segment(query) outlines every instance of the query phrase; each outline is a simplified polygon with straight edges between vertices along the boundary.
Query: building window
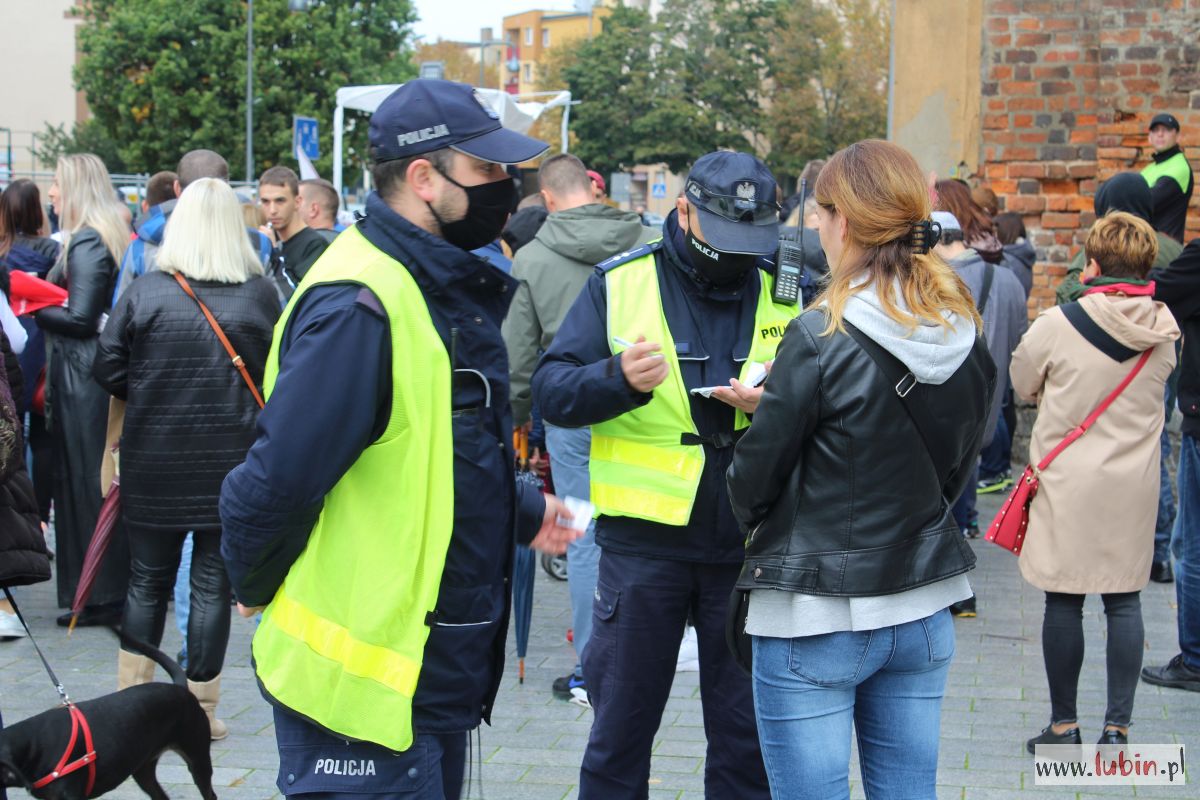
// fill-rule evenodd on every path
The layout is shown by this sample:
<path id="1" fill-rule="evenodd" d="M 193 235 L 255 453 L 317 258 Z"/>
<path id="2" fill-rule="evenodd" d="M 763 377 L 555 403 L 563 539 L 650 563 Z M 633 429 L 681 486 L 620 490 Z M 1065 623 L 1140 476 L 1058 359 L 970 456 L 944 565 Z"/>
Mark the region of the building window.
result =
<path id="1" fill-rule="evenodd" d="M 525 44 L 531 46 L 533 43 L 533 27 L 527 27 L 523 30 L 525 34 L 524 39 Z"/>
<path id="2" fill-rule="evenodd" d="M 551 38 L 550 37 L 550 31 L 548 28 L 542 30 L 542 47 L 546 48 L 550 47 Z"/>
<path id="3" fill-rule="evenodd" d="M 528 83 L 528 82 L 532 82 L 532 63 L 527 63 L 523 65 L 524 73 L 524 81 Z"/>

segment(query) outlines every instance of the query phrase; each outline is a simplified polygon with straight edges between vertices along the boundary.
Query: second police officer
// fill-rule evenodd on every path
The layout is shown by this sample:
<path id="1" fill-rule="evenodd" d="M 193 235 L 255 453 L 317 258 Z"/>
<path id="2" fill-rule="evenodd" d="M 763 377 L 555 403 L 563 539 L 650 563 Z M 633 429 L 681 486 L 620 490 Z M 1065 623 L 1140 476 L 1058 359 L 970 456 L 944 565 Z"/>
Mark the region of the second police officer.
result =
<path id="1" fill-rule="evenodd" d="M 708 741 L 704 794 L 713 800 L 770 797 L 756 733 L 750 680 L 726 649 L 724 631 L 729 598 L 743 558 L 743 543 L 726 494 L 724 477 L 739 433 L 747 427 L 762 390 L 748 386 L 756 366 L 772 360 L 785 325 L 799 312 L 797 304 L 773 302 L 773 278 L 764 261 L 779 245 L 775 179 L 761 161 L 745 153 L 717 152 L 700 157 L 688 175 L 684 193 L 664 223 L 662 239 L 602 262 L 567 315 L 533 378 L 534 397 L 548 423 L 566 427 L 591 426 L 591 499 L 597 510 L 596 537 L 601 553 L 592 638 L 583 660 L 595 717 L 581 771 L 580 798 L 647 798 L 652 744 L 672 685 L 681 637 L 690 614 L 698 635 L 701 694 Z"/>

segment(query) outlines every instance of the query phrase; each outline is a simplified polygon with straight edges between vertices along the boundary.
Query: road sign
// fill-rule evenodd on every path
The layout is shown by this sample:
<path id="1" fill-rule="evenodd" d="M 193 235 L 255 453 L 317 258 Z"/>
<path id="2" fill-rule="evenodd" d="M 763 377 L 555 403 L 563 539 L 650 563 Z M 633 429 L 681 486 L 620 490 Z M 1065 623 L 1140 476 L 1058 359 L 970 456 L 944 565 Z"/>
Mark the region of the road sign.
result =
<path id="1" fill-rule="evenodd" d="M 666 183 L 653 183 L 651 193 L 653 198 L 666 198 Z"/>
<path id="2" fill-rule="evenodd" d="M 293 150 L 302 152 L 310 159 L 316 161 L 319 157 L 318 120 L 314 118 L 294 115 L 293 120 Z"/>

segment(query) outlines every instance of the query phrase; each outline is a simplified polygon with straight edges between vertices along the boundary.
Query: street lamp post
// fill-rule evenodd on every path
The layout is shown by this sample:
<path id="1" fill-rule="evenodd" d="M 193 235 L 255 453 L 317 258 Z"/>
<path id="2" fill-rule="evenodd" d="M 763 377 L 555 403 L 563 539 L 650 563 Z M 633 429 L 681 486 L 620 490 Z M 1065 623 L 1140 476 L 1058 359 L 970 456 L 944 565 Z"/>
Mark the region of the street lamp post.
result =
<path id="1" fill-rule="evenodd" d="M 246 76 L 246 128 L 245 133 L 246 181 L 251 184 L 254 179 L 253 134 L 253 57 L 254 53 L 253 34 L 253 18 L 254 0 L 247 0 L 247 53 Z"/>

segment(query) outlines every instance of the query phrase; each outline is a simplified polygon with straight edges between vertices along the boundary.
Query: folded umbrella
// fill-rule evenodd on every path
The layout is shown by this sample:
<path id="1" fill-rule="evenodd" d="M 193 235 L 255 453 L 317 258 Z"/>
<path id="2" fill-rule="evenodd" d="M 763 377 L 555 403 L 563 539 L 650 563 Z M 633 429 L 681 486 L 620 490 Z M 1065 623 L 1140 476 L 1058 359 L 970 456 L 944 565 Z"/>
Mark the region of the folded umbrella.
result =
<path id="1" fill-rule="evenodd" d="M 21 270 L 12 270 L 10 276 L 11 287 L 9 302 L 14 314 L 18 316 L 29 314 L 46 307 L 65 305 L 68 293 L 66 289 Z"/>
<path id="2" fill-rule="evenodd" d="M 534 583 L 536 571 L 536 558 L 534 552 L 524 545 L 515 544 L 512 585 L 513 597 L 513 617 L 518 659 L 519 682 L 523 684 L 525 676 L 525 658 L 528 647 L 532 616 Z M 540 491 L 544 484 L 529 468 L 527 433 L 519 429 L 514 432 L 515 446 L 518 458 L 517 480 L 528 483 Z"/>
<path id="3" fill-rule="evenodd" d="M 91 540 L 85 555 L 75 595 L 71 608 L 72 616 L 68 631 L 73 631 L 76 621 L 83 610 L 99 573 L 105 555 L 111 542 L 120 516 L 119 477 L 115 477 L 102 504 Z"/>

